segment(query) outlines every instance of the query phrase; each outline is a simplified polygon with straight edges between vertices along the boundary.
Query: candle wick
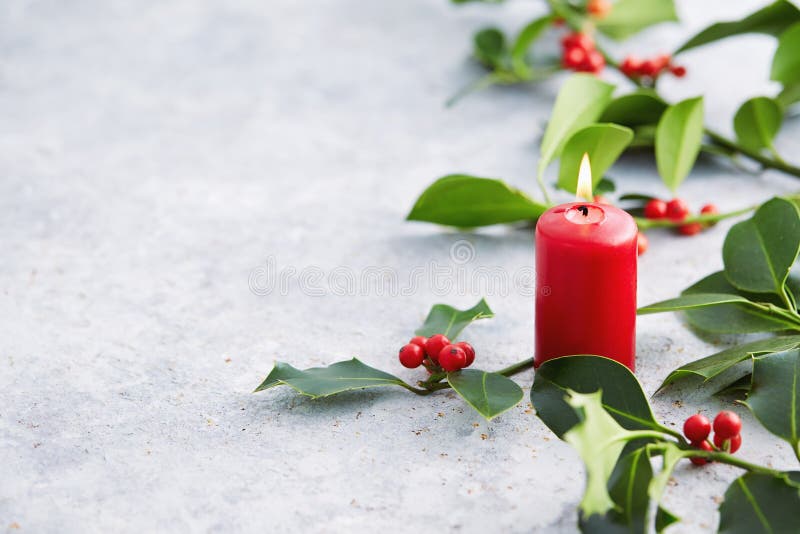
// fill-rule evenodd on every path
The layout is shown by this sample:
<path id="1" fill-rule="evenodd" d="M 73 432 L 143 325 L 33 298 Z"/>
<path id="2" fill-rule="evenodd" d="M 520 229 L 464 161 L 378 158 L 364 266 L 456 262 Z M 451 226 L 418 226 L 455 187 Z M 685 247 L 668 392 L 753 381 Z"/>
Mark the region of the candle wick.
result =
<path id="1" fill-rule="evenodd" d="M 576 209 L 581 212 L 581 214 L 585 217 L 587 217 L 589 212 L 588 207 L 583 205 L 582 206 L 578 206 Z"/>

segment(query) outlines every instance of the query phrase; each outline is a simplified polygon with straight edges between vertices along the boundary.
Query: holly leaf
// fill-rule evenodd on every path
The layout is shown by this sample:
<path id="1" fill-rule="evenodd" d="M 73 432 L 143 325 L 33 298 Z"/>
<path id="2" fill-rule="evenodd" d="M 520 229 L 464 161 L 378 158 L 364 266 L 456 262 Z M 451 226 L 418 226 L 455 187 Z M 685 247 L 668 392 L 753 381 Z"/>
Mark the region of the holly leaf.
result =
<path id="1" fill-rule="evenodd" d="M 711 307 L 687 309 L 685 315 L 688 322 L 694 327 L 704 331 L 716 333 L 734 333 L 739 334 L 778 331 L 786 329 L 793 326 L 779 316 L 767 312 L 762 308 L 744 304 L 731 303 L 718 305 Z M 772 294 L 755 294 L 742 291 L 731 285 L 721 270 L 702 279 L 685 290 L 682 295 L 715 293 L 730 294 L 737 294 L 752 302 L 781 304 L 780 300 Z"/>
<path id="2" fill-rule="evenodd" d="M 558 182 L 559 187 L 570 192 L 576 192 L 579 168 L 582 156 L 585 152 L 589 155 L 592 174 L 593 188 L 601 181 L 605 173 L 628 146 L 633 138 L 633 131 L 628 128 L 614 124 L 594 124 L 577 131 L 569 139 L 564 147 L 560 160 L 560 170 Z"/>
<path id="3" fill-rule="evenodd" d="M 610 101 L 614 86 L 599 80 L 594 76 L 586 74 L 576 74 L 568 78 L 559 91 L 551 116 L 544 133 L 540 149 L 541 157 L 539 164 L 539 175 L 543 174 L 544 170 L 561 152 L 566 141 L 578 130 L 595 122 Z"/>
<path id="4" fill-rule="evenodd" d="M 691 38 L 678 49 L 675 54 L 703 45 L 729 37 L 749 33 L 762 33 L 776 36 L 781 34 L 787 28 L 796 22 L 800 22 L 800 10 L 791 3 L 785 0 L 778 0 L 740 20 L 716 23 L 706 28 Z"/>
<path id="5" fill-rule="evenodd" d="M 720 507 L 720 515 L 719 534 L 751 534 L 757 532 L 768 532 L 773 534 L 797 532 L 798 522 L 797 511 L 800 507 L 800 488 L 797 483 L 800 479 L 800 472 L 787 472 L 778 477 L 767 474 L 748 473 L 734 480 L 726 491 L 724 501 Z"/>
<path id="6" fill-rule="evenodd" d="M 776 100 L 766 97 L 756 97 L 745 101 L 734 116 L 734 129 L 740 143 L 751 149 L 758 150 L 765 148 L 773 149 L 773 140 L 780 129 L 783 118 L 783 108 Z"/>
<path id="7" fill-rule="evenodd" d="M 551 14 L 534 20 L 522 29 L 516 38 L 511 50 L 511 62 L 513 71 L 522 79 L 530 79 L 533 74 L 533 70 L 527 61 L 528 51 L 532 45 L 552 23 L 554 18 Z"/>
<path id="8" fill-rule="evenodd" d="M 572 408 L 564 399 L 566 392 L 591 393 L 602 390 L 602 405 L 623 428 L 630 430 L 661 429 L 655 418 L 646 397 L 634 375 L 627 367 L 611 359 L 598 356 L 584 355 L 577 355 L 552 359 L 540 365 L 534 376 L 534 381 L 531 391 L 531 400 L 539 418 L 561 439 L 578 422 L 578 418 Z"/>
<path id="9" fill-rule="evenodd" d="M 678 19 L 673 0 L 620 0 L 614 4 L 611 12 L 605 17 L 597 22 L 597 26 L 600 31 L 613 39 L 622 40 L 631 36 L 650 26 L 664 22 L 678 21 Z"/>
<path id="10" fill-rule="evenodd" d="M 786 86 L 791 86 L 800 82 L 800 21 L 787 29 L 780 35 L 778 42 L 778 46 L 773 57 L 770 76 L 772 80 L 780 82 Z"/>
<path id="11" fill-rule="evenodd" d="M 796 348 L 755 358 L 750 392 L 745 403 L 765 428 L 772 433 L 788 442 L 797 456 L 800 457 L 800 349 Z"/>
<path id="12" fill-rule="evenodd" d="M 610 102 L 599 118 L 599 122 L 614 123 L 630 127 L 634 127 L 658 123 L 663 113 L 669 107 L 652 89 L 642 89 L 619 97 Z"/>
<path id="13" fill-rule="evenodd" d="M 800 334 L 791 336 L 782 336 L 759 340 L 731 347 L 701 359 L 686 364 L 672 371 L 663 382 L 659 390 L 676 381 L 691 376 L 697 376 L 707 381 L 745 360 L 758 355 L 779 352 L 795 348 L 800 346 Z"/>
<path id="14" fill-rule="evenodd" d="M 490 420 L 516 405 L 523 397 L 523 391 L 514 381 L 500 374 L 472 369 L 465 369 L 452 373 L 448 373 L 447 379 L 453 390 L 457 393 L 471 406 L 486 419 Z"/>
<path id="15" fill-rule="evenodd" d="M 407 386 L 404 381 L 395 376 L 366 365 L 354 357 L 352 360 L 338 362 L 326 367 L 319 367 L 299 370 L 286 363 L 276 362 L 274 368 L 254 392 L 261 391 L 282 385 L 290 386 L 299 393 L 314 398 L 324 397 L 347 391 L 386 386 Z"/>
<path id="16" fill-rule="evenodd" d="M 485 28 L 476 33 L 474 37 L 474 54 L 477 59 L 486 66 L 493 69 L 500 69 L 504 68 L 508 57 L 508 51 L 504 33 L 496 28 Z"/>
<path id="17" fill-rule="evenodd" d="M 428 222 L 459 227 L 475 227 L 514 222 L 535 220 L 548 208 L 544 205 L 536 202 L 520 191 L 499 180 L 463 175 L 450 175 L 439 179 L 428 187 L 420 196 L 407 216 L 407 220 Z"/>
<path id="18" fill-rule="evenodd" d="M 444 304 L 437 304 L 432 307 L 423 325 L 415 331 L 415 334 L 428 337 L 437 334 L 442 334 L 454 341 L 458 336 L 468 325 L 477 320 L 494 317 L 494 313 L 490 308 L 485 299 L 481 299 L 477 304 L 470 308 L 465 310 L 459 310 L 451 306 Z"/>
<path id="19" fill-rule="evenodd" d="M 735 396 L 743 399 L 749 392 L 752 384 L 752 373 L 744 375 L 736 380 L 724 386 L 712 394 L 715 396 Z"/>
<path id="20" fill-rule="evenodd" d="M 782 297 L 785 303 L 790 300 L 785 286 L 788 275 L 800 252 L 800 213 L 797 206 L 789 200 L 776 197 L 761 205 L 751 219 L 736 224 L 729 230 L 723 245 L 723 259 L 725 266 L 725 274 L 732 285 L 744 291 L 773 293 Z"/>
<path id="21" fill-rule="evenodd" d="M 663 181 L 674 192 L 691 170 L 701 148 L 703 132 L 703 97 L 697 97 L 682 101 L 668 108 L 663 114 L 656 129 L 655 148 L 657 167 Z"/>
<path id="22" fill-rule="evenodd" d="M 740 295 L 730 294 L 702 293 L 690 293 L 679 297 L 662 301 L 645 306 L 637 310 L 637 314 L 642 315 L 672 311 L 676 311 L 714 306 L 731 303 L 741 303 L 745 305 L 758 306 Z"/>

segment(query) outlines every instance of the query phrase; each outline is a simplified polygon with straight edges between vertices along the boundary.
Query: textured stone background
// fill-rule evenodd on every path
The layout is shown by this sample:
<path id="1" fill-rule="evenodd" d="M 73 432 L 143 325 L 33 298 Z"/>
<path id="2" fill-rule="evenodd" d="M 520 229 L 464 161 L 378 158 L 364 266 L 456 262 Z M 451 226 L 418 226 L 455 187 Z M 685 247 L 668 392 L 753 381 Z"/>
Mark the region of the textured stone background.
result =
<path id="1" fill-rule="evenodd" d="M 394 354 L 435 301 L 470 306 L 484 290 L 439 290 L 426 278 L 405 295 L 308 296 L 295 278 L 284 294 L 256 295 L 249 289 L 249 275 L 272 260 L 278 269 L 393 267 L 402 281 L 430 261 L 452 267 L 451 246 L 466 238 L 476 253 L 466 268 L 499 267 L 511 273 L 533 264 L 531 231 L 496 228 L 469 235 L 402 221 L 418 193 L 437 176 L 457 171 L 502 178 L 533 192 L 538 140 L 559 81 L 528 88 L 496 88 L 474 96 L 449 111 L 443 101 L 479 73 L 467 59 L 471 32 L 490 21 L 514 31 L 543 6 L 534 2 L 455 8 L 443 0 L 406 0 L 393 2 L 260 0 L 45 1 L 6 0 L 0 4 L 0 235 L 5 251 L 0 267 L 0 528 L 27 532 L 246 531 L 287 532 L 447 531 L 572 532 L 584 481 L 580 460 L 536 419 L 525 403 L 487 424 L 450 393 L 421 399 L 399 391 L 359 393 L 313 402 L 285 390 L 250 394 L 277 358 L 305 367 L 355 356 L 410 379 L 418 375 L 397 365 Z M 689 78 L 663 81 L 671 99 L 706 92 L 709 121 L 727 132 L 737 104 L 752 95 L 776 92 L 767 80 L 773 40 L 755 35 L 686 54 Z M 721 264 L 719 251 L 728 223 L 691 240 L 653 231 L 650 251 L 640 261 L 640 303 L 666 298 Z M 498 317 L 469 330 L 482 366 L 493 369 L 531 355 L 533 298 L 515 291 L 487 296 Z M 796 189 L 798 181 L 768 172 L 758 176 L 705 160 L 681 190 L 695 208 L 709 199 L 730 210 Z M 722 339 L 699 340 L 672 315 L 645 317 L 639 323 L 639 376 L 649 393 L 674 366 L 710 352 Z M 716 506 L 736 471 L 721 465 L 698 471 L 683 465 L 666 495 L 667 504 L 685 520 L 676 532 L 705 532 L 717 525 Z M 760 2 L 680 1 L 684 24 L 660 27 L 617 51 L 662 52 L 716 17 L 744 15 Z M 779 467 L 793 466 L 792 453 L 747 417 L 742 457 Z M 675 389 L 654 399 L 657 415 L 674 426 L 699 409 L 713 415 L 721 403 Z M 648 158 L 628 159 L 612 171 L 622 190 L 667 194 Z M 796 161 L 800 125 L 789 121 L 777 145 Z M 527 392 L 533 375 L 518 377 Z"/>

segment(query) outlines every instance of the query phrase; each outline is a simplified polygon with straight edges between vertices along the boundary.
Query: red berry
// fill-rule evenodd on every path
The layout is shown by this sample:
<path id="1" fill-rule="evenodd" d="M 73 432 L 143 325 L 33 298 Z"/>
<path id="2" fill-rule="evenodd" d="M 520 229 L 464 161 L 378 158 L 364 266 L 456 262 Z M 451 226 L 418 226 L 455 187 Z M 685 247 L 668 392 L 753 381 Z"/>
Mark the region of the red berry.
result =
<path id="1" fill-rule="evenodd" d="M 718 214 L 719 212 L 717 208 L 714 204 L 707 204 L 701 207 L 700 214 L 705 215 Z"/>
<path id="2" fill-rule="evenodd" d="M 613 6 L 608 0 L 589 0 L 587 7 L 587 11 L 596 18 L 600 19 L 606 17 L 610 12 Z"/>
<path id="3" fill-rule="evenodd" d="M 713 450 L 711 446 L 707 441 L 704 440 L 699 442 L 692 442 L 691 445 L 696 448 L 702 450 L 707 451 L 711 451 Z M 701 466 L 707 464 L 708 460 L 704 458 L 696 457 L 690 457 L 690 461 L 695 465 Z"/>
<path id="4" fill-rule="evenodd" d="M 586 62 L 587 54 L 586 50 L 576 46 L 565 49 L 562 61 L 562 63 L 565 68 L 574 69 L 578 69 Z"/>
<path id="5" fill-rule="evenodd" d="M 440 366 L 447 372 L 454 372 L 459 370 L 466 366 L 467 357 L 465 351 L 461 348 L 455 345 L 446 345 L 441 351 L 438 357 Z"/>
<path id="6" fill-rule="evenodd" d="M 564 36 L 561 41 L 563 48 L 566 50 L 573 48 L 578 48 L 587 51 L 594 49 L 594 43 L 592 38 L 588 35 L 583 33 L 575 32 L 576 33 L 571 33 Z"/>
<path id="7" fill-rule="evenodd" d="M 425 345 L 428 339 L 429 338 L 427 338 L 423 336 L 414 336 L 409 342 L 409 344 L 413 344 L 419 346 L 424 352 L 425 348 Z"/>
<path id="8" fill-rule="evenodd" d="M 667 203 L 662 200 L 658 199 L 651 199 L 646 203 L 644 210 L 645 217 L 649 219 L 662 219 L 666 217 L 667 213 Z"/>
<path id="9" fill-rule="evenodd" d="M 437 334 L 430 337 L 425 344 L 425 352 L 434 363 L 438 363 L 438 355 L 445 346 L 450 344 L 450 340 L 445 336 L 441 334 Z"/>
<path id="10" fill-rule="evenodd" d="M 674 66 L 670 67 L 670 69 L 671 73 L 675 76 L 681 78 L 685 76 L 687 72 L 687 71 L 686 67 L 682 66 Z"/>
<path id="11" fill-rule="evenodd" d="M 711 423 L 708 418 L 700 414 L 696 414 L 689 417 L 685 422 L 683 428 L 684 435 L 692 442 L 698 442 L 705 441 L 708 437 L 711 431 Z"/>
<path id="12" fill-rule="evenodd" d="M 671 220 L 677 222 L 681 221 L 687 217 L 689 213 L 689 209 L 688 206 L 684 200 L 679 198 L 674 198 L 667 203 L 666 216 Z"/>
<path id="13" fill-rule="evenodd" d="M 677 229 L 678 233 L 685 236 L 690 236 L 695 235 L 701 232 L 703 228 L 702 224 L 698 222 L 693 222 L 695 223 L 691 223 L 680 225 Z"/>
<path id="14" fill-rule="evenodd" d="M 634 55 L 630 55 L 625 58 L 620 66 L 620 70 L 627 76 L 635 76 L 639 75 L 642 63 L 641 59 Z"/>
<path id="15" fill-rule="evenodd" d="M 721 440 L 724 440 L 732 438 L 740 433 L 742 425 L 741 421 L 738 415 L 731 411 L 726 410 L 719 413 L 714 420 L 713 426 L 715 434 L 715 439 L 719 436 Z"/>
<path id="16" fill-rule="evenodd" d="M 418 346 L 419 345 L 409 343 L 401 348 L 399 352 L 399 358 L 400 362 L 404 367 L 411 368 L 416 368 L 421 365 L 425 356 L 423 349 Z"/>
<path id="17" fill-rule="evenodd" d="M 599 74 L 605 68 L 605 58 L 598 50 L 589 50 L 586 55 L 586 61 L 580 66 L 579 70 Z"/>
<path id="18" fill-rule="evenodd" d="M 729 439 L 725 439 L 721 438 L 719 434 L 714 434 L 714 443 L 720 450 L 725 451 L 728 449 L 730 449 L 726 451 L 733 454 L 740 448 L 742 443 L 742 439 L 741 434 L 738 434 Z"/>
<path id="19" fill-rule="evenodd" d="M 660 73 L 660 72 L 669 67 L 671 60 L 671 56 L 668 54 L 662 54 L 653 58 L 653 64 L 656 69 L 656 74 Z"/>
<path id="20" fill-rule="evenodd" d="M 645 253 L 649 246 L 649 242 L 647 236 L 642 232 L 637 232 L 637 255 L 641 255 Z"/>
<path id="21" fill-rule="evenodd" d="M 656 77 L 659 71 L 658 66 L 654 60 L 643 60 L 640 66 L 639 73 L 644 76 L 652 77 Z"/>
<path id="22" fill-rule="evenodd" d="M 466 362 L 464 367 L 468 367 L 474 362 L 475 356 L 475 351 L 473 347 L 469 343 L 465 342 L 459 342 L 454 345 L 460 348 L 465 352 L 466 358 Z"/>

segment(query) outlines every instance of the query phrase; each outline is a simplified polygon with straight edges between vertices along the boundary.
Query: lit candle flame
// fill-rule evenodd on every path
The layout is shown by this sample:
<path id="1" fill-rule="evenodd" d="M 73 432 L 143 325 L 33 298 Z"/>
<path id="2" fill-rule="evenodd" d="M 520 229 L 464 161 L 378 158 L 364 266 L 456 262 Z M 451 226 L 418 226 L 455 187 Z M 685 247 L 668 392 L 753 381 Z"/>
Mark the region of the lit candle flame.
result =
<path id="1" fill-rule="evenodd" d="M 591 201 L 593 200 L 592 187 L 592 176 L 590 162 L 588 153 L 584 153 L 581 161 L 576 192 L 576 198 Z"/>

